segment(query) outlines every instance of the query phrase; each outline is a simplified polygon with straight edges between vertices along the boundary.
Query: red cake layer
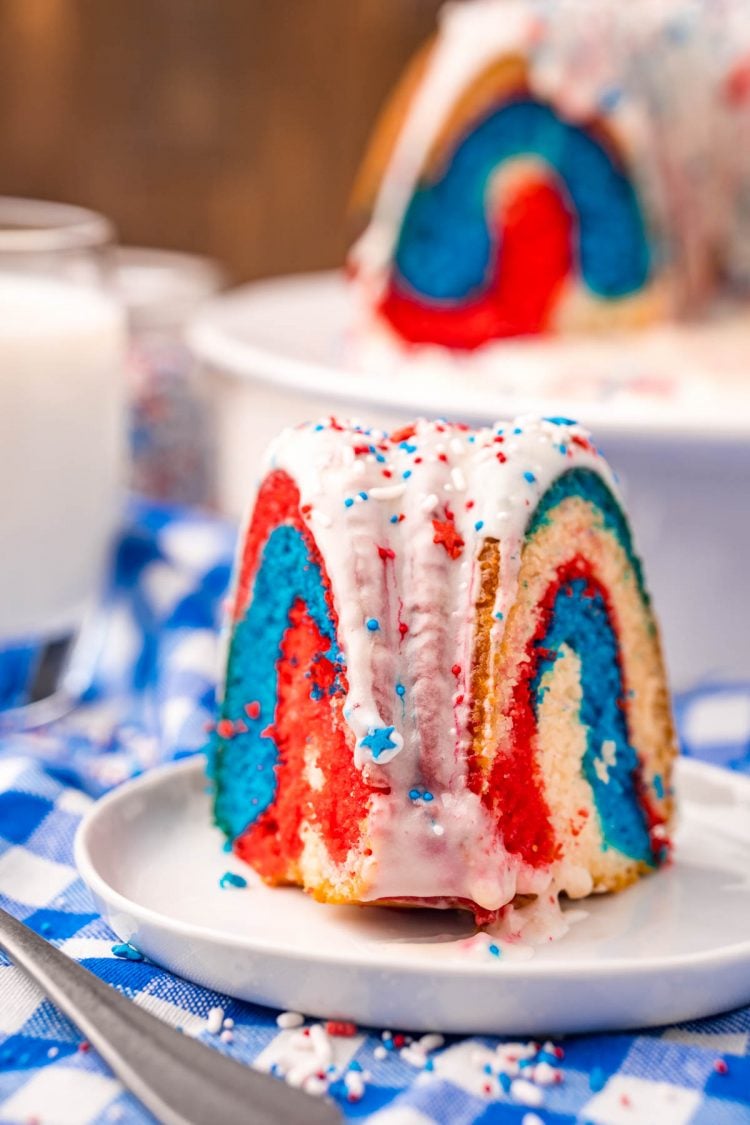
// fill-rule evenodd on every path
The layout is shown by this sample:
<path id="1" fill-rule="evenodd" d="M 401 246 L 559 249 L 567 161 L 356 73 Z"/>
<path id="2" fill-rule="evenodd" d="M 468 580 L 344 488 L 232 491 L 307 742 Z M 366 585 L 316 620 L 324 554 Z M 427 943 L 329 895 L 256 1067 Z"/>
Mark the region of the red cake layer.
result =
<path id="1" fill-rule="evenodd" d="M 572 270 L 573 219 L 561 190 L 546 178 L 527 179 L 503 200 L 498 219 L 498 257 L 495 264 L 495 275 L 480 298 L 457 305 L 424 305 L 418 297 L 392 285 L 381 303 L 380 312 L 404 339 L 412 343 L 436 343 L 446 347 L 472 350 L 491 339 L 536 334 L 547 328 L 549 316 L 561 287 Z"/>
<path id="2" fill-rule="evenodd" d="M 505 846 L 509 851 L 517 854 L 532 867 L 543 867 L 560 858 L 560 848 L 555 839 L 548 806 L 544 797 L 535 752 L 537 721 L 533 707 L 531 687 L 540 661 L 546 654 L 539 644 L 547 633 L 554 610 L 555 600 L 561 588 L 575 579 L 586 579 L 588 596 L 600 595 L 605 605 L 612 627 L 617 628 L 616 617 L 607 591 L 597 579 L 589 562 L 579 555 L 558 568 L 555 580 L 549 585 L 539 608 L 535 630 L 527 644 L 522 674 L 515 685 L 510 713 L 512 728 L 511 751 L 496 758 L 487 788 L 476 761 L 470 765 L 469 783 L 474 790 L 483 794 L 484 801 L 502 825 Z M 636 790 L 644 808 L 650 830 L 659 829 L 664 821 L 645 799 L 645 786 L 637 775 Z M 576 836 L 580 830 L 580 824 L 571 824 L 571 831 Z M 618 706 L 627 711 L 627 701 L 622 698 Z M 618 647 L 618 664 L 622 663 Z"/>

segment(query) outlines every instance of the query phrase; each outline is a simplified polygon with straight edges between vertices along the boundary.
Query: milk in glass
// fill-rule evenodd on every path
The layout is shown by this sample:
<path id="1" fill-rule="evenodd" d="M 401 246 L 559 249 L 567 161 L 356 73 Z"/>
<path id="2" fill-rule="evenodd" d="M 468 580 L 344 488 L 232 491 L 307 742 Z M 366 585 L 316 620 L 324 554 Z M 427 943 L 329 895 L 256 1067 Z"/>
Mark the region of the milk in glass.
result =
<path id="1" fill-rule="evenodd" d="M 123 389 L 121 377 L 125 327 L 119 306 L 102 291 L 71 282 L 0 269 L 0 643 L 42 634 L 48 637 L 76 630 L 100 586 L 111 531 L 118 515 L 118 491 L 123 443 Z"/>

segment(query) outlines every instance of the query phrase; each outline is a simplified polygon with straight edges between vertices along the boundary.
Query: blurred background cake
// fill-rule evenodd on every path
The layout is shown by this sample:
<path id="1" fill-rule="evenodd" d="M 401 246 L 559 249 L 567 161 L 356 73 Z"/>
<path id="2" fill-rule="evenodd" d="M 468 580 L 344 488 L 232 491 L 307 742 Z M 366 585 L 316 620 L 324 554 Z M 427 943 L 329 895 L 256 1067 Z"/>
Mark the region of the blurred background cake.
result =
<path id="1" fill-rule="evenodd" d="M 433 40 L 417 55 L 384 114 L 361 173 L 356 196 L 358 206 L 373 209 L 369 225 L 351 253 L 350 264 L 368 328 L 383 327 L 408 344 L 436 344 L 466 351 L 506 337 L 635 327 L 669 318 L 705 315 L 713 302 L 748 285 L 750 258 L 750 139 L 746 108 L 750 68 L 750 15 L 744 3 L 668 2 L 601 0 L 595 6 L 582 0 L 472 0 L 445 5 Z"/>

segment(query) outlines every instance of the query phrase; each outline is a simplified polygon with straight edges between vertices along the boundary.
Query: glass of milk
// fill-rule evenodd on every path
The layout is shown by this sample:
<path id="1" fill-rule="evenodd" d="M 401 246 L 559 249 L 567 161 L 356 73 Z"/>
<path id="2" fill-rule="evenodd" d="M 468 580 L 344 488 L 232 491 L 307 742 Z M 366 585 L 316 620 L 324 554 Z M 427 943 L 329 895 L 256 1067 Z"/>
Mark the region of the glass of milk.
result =
<path id="1" fill-rule="evenodd" d="M 83 687 L 90 654 L 81 648 L 101 588 L 111 536 L 119 514 L 119 488 L 123 442 L 123 379 L 125 336 L 123 313 L 108 289 L 108 261 L 114 233 L 106 218 L 66 205 L 0 197 L 0 721 L 34 726 L 60 712 Z"/>

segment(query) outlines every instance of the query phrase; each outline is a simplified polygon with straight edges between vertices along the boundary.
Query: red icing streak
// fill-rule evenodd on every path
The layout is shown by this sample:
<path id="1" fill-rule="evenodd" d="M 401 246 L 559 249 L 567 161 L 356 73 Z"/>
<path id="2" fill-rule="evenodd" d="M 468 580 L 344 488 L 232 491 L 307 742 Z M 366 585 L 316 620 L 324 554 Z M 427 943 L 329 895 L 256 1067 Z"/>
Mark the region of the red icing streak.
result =
<path id="1" fill-rule="evenodd" d="M 460 302 L 427 305 L 414 293 L 392 281 L 379 309 L 401 337 L 412 343 L 436 343 L 450 348 L 472 350 L 492 339 L 537 334 L 548 329 L 552 311 L 561 288 L 573 267 L 573 219 L 561 192 L 546 179 L 536 179 L 517 188 L 507 200 L 499 218 L 498 255 L 493 265 L 491 284 L 481 296 Z"/>
<path id="2" fill-rule="evenodd" d="M 358 842 L 371 791 L 354 765 L 351 735 L 342 717 L 343 700 L 347 687 L 345 674 L 326 658 L 330 642 L 322 636 L 300 599 L 293 606 L 277 665 L 278 687 L 274 721 L 263 734 L 274 739 L 278 750 L 277 797 L 273 805 L 235 843 L 235 852 L 271 881 L 284 880 L 289 859 L 298 858 L 301 848 L 299 828 L 302 816 L 319 825 L 333 861 L 342 862 L 351 846 Z M 299 511 L 299 493 L 293 480 L 285 472 L 273 471 L 262 484 L 244 550 L 234 609 L 235 620 L 244 612 L 263 545 L 274 528 L 282 523 L 294 526 L 304 535 L 310 555 L 320 568 L 328 592 L 330 587 L 323 561 Z M 324 778 L 321 790 L 312 790 L 306 777 L 305 756 L 309 743 L 315 748 L 318 767 Z M 257 703 L 251 700 L 245 708 L 249 718 L 257 718 Z M 328 608 L 335 625 L 338 619 L 328 593 Z"/>

